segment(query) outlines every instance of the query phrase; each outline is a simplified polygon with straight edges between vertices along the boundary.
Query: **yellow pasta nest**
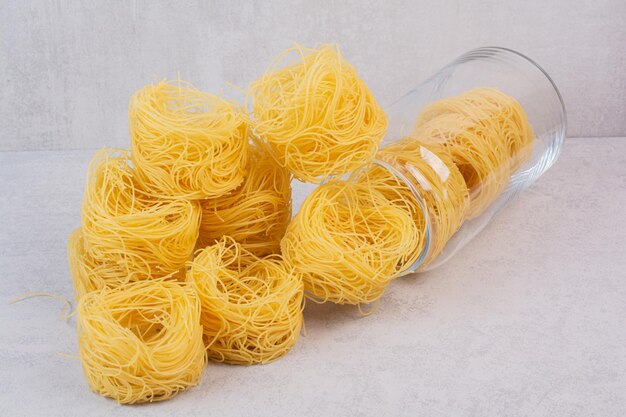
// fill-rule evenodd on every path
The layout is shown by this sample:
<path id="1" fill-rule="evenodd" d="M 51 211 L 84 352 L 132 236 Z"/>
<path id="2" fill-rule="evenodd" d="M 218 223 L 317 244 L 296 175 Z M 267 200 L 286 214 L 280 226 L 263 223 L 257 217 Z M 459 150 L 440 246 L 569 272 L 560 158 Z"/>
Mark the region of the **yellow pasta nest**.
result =
<path id="1" fill-rule="evenodd" d="M 127 151 L 106 149 L 97 153 L 90 164 L 82 208 L 82 238 L 76 236 L 73 246 L 77 255 L 70 258 L 71 262 L 82 263 L 92 271 L 84 275 L 80 274 L 74 279 L 85 280 L 83 287 L 88 290 L 109 286 L 114 287 L 133 281 L 168 276 L 176 273 L 182 269 L 193 253 L 198 234 L 201 213 L 199 203 L 181 199 L 159 201 L 145 194 L 136 184 L 134 172 L 129 164 Z M 82 268 L 77 264 L 72 269 L 77 272 Z M 76 246 L 81 239 L 83 248 Z"/>
<path id="2" fill-rule="evenodd" d="M 426 210 L 430 227 L 430 245 L 426 249 L 423 244 L 415 248 L 416 252 L 411 259 L 421 256 L 423 250 L 428 250 L 421 265 L 422 269 L 432 262 L 441 252 L 450 238 L 459 228 L 465 219 L 469 203 L 469 193 L 463 177 L 451 159 L 441 147 L 427 146 L 412 138 L 406 138 L 381 150 L 377 157 L 396 172 L 379 165 L 373 165 L 357 174 L 356 180 L 384 194 L 389 201 L 406 210 L 411 214 L 418 230 L 424 231 L 426 226 L 423 209 Z M 424 206 L 419 205 L 418 197 Z"/>
<path id="3" fill-rule="evenodd" d="M 120 403 L 129 404 L 165 400 L 200 381 L 206 358 L 200 322 L 200 302 L 191 286 L 167 281 L 143 281 L 128 284 L 122 288 L 93 291 L 81 298 L 78 307 L 78 332 L 79 348 L 84 374 L 91 389 L 101 395 L 113 398 Z"/>
<path id="4" fill-rule="evenodd" d="M 245 365 L 270 362 L 285 354 L 297 341 L 303 320 L 303 289 L 301 277 L 277 255 L 259 258 L 248 252 L 232 239 L 225 237 L 216 243 L 197 252 L 188 272 L 188 279 L 196 290 L 202 303 L 201 321 L 209 359 L 217 361 Z"/>
<path id="5" fill-rule="evenodd" d="M 280 55 L 268 71 L 251 85 L 250 95 L 254 117 L 253 131 L 260 139 L 269 144 L 277 161 L 288 169 L 300 180 L 315 183 L 350 172 L 371 161 L 386 130 L 387 124 L 386 114 L 378 104 L 366 84 L 358 75 L 356 69 L 341 56 L 337 46 L 323 45 L 317 49 L 308 49 L 297 46 L 289 49 Z M 288 57 L 296 55 L 295 61 L 288 61 Z"/>
<path id="6" fill-rule="evenodd" d="M 412 136 L 426 144 L 438 144 L 444 147 L 461 172 L 470 191 L 471 201 L 468 217 L 472 218 L 478 216 L 498 197 L 509 181 L 511 173 L 518 169 L 531 155 L 534 136 L 526 115 L 520 104 L 513 98 L 495 89 L 482 87 L 473 89 L 459 95 L 436 101 L 426 106 L 418 116 Z"/>
<path id="7" fill-rule="evenodd" d="M 137 179 L 145 189 L 157 196 L 183 197 L 190 199 L 199 199 L 218 196 L 234 189 L 242 182 L 247 161 L 248 137 L 247 115 L 233 103 L 196 89 L 191 85 L 179 80 L 172 82 L 162 82 L 144 87 L 133 95 L 130 102 L 129 113 L 133 163 L 137 171 Z"/>
<path id="8" fill-rule="evenodd" d="M 280 241 L 291 218 L 291 179 L 289 171 L 278 165 L 267 151 L 259 147 L 252 147 L 247 174 L 242 185 L 227 195 L 202 201 L 202 219 L 200 229 L 200 242 L 202 246 L 207 246 L 224 236 L 229 236 L 238 242 L 247 250 L 259 256 L 280 252 Z"/>
<path id="9" fill-rule="evenodd" d="M 367 184 L 361 184 L 336 180 L 318 187 L 303 203 L 298 213 L 289 225 L 281 246 L 284 258 L 303 276 L 305 288 L 314 300 L 357 305 L 373 302 L 380 298 L 388 285 L 412 258 L 423 240 L 423 230 L 418 229 L 411 215 L 405 208 L 390 201 L 383 194 Z"/>

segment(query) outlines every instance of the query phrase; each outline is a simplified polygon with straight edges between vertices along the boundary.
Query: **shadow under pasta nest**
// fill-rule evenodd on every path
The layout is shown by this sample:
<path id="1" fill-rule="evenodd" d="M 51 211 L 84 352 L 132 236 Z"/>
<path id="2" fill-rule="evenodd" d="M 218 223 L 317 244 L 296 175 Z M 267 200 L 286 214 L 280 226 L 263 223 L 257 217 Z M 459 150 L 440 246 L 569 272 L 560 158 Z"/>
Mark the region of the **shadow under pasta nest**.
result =
<path id="1" fill-rule="evenodd" d="M 383 296 L 375 302 L 367 305 L 357 306 L 345 304 L 337 304 L 330 302 L 321 303 L 313 301 L 307 297 L 304 312 L 304 319 L 306 332 L 303 336 L 310 336 L 312 332 L 322 329 L 335 329 L 351 323 L 356 319 L 366 320 L 383 319 L 407 303 L 414 300 L 415 294 L 419 295 L 419 288 L 432 279 L 433 273 L 410 274 L 396 278 L 390 285 Z M 413 293 L 411 297 L 407 297 L 407 292 Z"/>

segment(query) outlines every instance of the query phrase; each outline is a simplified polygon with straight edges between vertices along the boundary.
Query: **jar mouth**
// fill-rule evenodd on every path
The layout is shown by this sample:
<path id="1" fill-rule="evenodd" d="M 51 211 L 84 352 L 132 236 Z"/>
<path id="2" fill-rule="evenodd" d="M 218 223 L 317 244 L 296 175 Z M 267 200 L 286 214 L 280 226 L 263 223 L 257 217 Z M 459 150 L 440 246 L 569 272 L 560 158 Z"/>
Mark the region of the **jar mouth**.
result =
<path id="1" fill-rule="evenodd" d="M 390 164 L 380 159 L 375 159 L 372 163 L 388 171 L 397 178 L 401 180 L 411 191 L 422 213 L 424 224 L 424 245 L 421 252 L 416 260 L 410 265 L 405 267 L 400 271 L 398 276 L 406 275 L 415 272 L 425 261 L 430 251 L 431 245 L 431 223 L 427 208 L 418 190 L 404 174 Z"/>

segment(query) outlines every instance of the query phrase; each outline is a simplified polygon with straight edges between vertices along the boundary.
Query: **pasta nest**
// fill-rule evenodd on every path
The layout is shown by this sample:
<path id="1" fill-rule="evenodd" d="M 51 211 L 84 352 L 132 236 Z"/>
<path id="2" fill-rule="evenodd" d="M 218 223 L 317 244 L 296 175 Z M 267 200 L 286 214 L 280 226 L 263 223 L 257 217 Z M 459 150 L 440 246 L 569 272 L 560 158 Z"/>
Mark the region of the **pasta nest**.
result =
<path id="1" fill-rule="evenodd" d="M 534 136 L 526 114 L 520 104 L 513 98 L 496 89 L 481 87 L 428 104 L 417 117 L 415 128 L 411 136 L 427 144 L 442 145 L 462 174 L 470 192 L 470 206 L 467 217 L 473 218 L 483 213 L 500 194 L 509 182 L 511 176 L 532 154 Z"/>
<path id="2" fill-rule="evenodd" d="M 201 321 L 203 328 L 208 357 L 215 361 L 246 365 L 271 362 L 288 352 L 297 341 L 303 321 L 303 287 L 300 275 L 277 255 L 259 258 L 247 251 L 231 238 L 224 237 L 213 245 L 199 250 L 190 265 L 187 277 L 199 295 L 202 305 Z"/>
<path id="3" fill-rule="evenodd" d="M 143 187 L 155 196 L 194 199 L 219 196 L 234 189 L 243 181 L 248 155 L 248 118 L 244 111 L 234 103 L 197 89 L 188 83 L 179 80 L 171 82 L 164 81 L 142 88 L 132 96 L 129 107 L 129 115 L 133 165 L 137 171 L 137 179 Z"/>
<path id="4" fill-rule="evenodd" d="M 336 180 L 322 185 L 309 195 L 290 224 L 281 243 L 283 256 L 303 277 L 305 288 L 312 299 L 320 302 L 329 301 L 341 304 L 359 305 L 373 302 L 379 299 L 392 279 L 396 277 L 416 251 L 423 238 L 410 213 L 404 208 L 387 199 L 384 194 L 366 184 Z"/>
<path id="5" fill-rule="evenodd" d="M 200 301 L 191 286 L 174 282 L 158 280 L 134 282 L 117 289 L 106 288 L 86 294 L 80 301 L 78 307 L 78 334 L 79 348 L 84 374 L 91 389 L 101 395 L 113 398 L 120 403 L 127 404 L 160 401 L 171 397 L 180 391 L 199 383 L 206 360 L 200 321 Z"/>
<path id="6" fill-rule="evenodd" d="M 309 49 L 298 46 L 289 49 L 279 56 L 266 73 L 250 85 L 253 115 L 252 127 L 254 134 L 270 146 L 277 161 L 292 172 L 296 178 L 306 182 L 319 183 L 327 179 L 348 173 L 372 161 L 387 127 L 387 118 L 366 84 L 358 75 L 356 69 L 342 57 L 337 47 L 330 45 L 323 45 L 316 49 Z"/>
<path id="7" fill-rule="evenodd" d="M 175 275 L 181 271 L 193 253 L 199 230 L 201 212 L 199 203 L 182 199 L 156 200 L 137 185 L 135 172 L 130 165 L 127 150 L 104 149 L 97 153 L 90 164 L 82 208 L 82 229 L 71 236 L 69 248 L 71 269 L 74 273 L 77 295 L 106 286 L 115 287 L 129 282 Z"/>
<path id="8" fill-rule="evenodd" d="M 440 255 L 448 241 L 460 227 L 465 219 L 469 205 L 469 192 L 460 171 L 441 147 L 423 144 L 419 141 L 411 138 L 406 138 L 382 149 L 376 157 L 386 165 L 374 164 L 355 175 L 357 181 L 380 192 L 391 202 L 411 215 L 421 237 L 426 235 L 426 227 L 430 227 L 429 240 L 423 239 L 410 257 L 410 261 L 405 263 L 405 272 L 412 272 L 418 268 L 423 269 Z"/>

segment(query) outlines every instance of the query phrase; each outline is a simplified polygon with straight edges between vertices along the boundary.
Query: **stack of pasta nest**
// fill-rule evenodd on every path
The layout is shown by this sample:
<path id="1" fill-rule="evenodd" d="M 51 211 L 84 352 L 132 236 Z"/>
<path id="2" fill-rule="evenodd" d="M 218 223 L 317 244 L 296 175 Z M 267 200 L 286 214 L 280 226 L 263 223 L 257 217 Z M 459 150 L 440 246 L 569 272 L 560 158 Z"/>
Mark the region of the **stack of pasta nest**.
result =
<path id="1" fill-rule="evenodd" d="M 480 89 L 427 106 L 417 118 L 414 134 L 383 149 L 378 148 L 387 128 L 387 116 L 353 66 L 346 62 L 335 45 L 323 45 L 314 50 L 296 46 L 283 53 L 258 80 L 250 84 L 247 107 L 201 91 L 181 80 L 165 81 L 146 86 L 132 96 L 129 107 L 130 149 L 104 149 L 95 154 L 88 171 L 82 208 L 82 225 L 69 236 L 69 260 L 78 312 L 79 349 L 84 373 L 92 390 L 126 404 L 164 400 L 199 382 L 207 360 L 238 364 L 268 363 L 284 355 L 297 342 L 303 322 L 304 295 L 317 302 L 363 305 L 379 300 L 390 282 L 426 254 L 426 263 L 433 260 L 464 220 L 477 215 L 496 198 L 512 172 L 526 158 L 518 149 L 527 149 L 533 138 L 523 111 L 513 99 L 495 90 Z M 396 172 L 372 163 L 375 158 L 401 168 L 410 163 L 429 184 L 423 185 L 422 202 Z M 304 202 L 297 215 L 291 219 L 291 179 L 321 184 Z M 437 227 L 429 251 L 425 254 L 427 223 Z M 433 160 L 448 170 L 444 179 L 433 168 Z M 348 180 L 338 179 L 352 172 Z"/>
<path id="2" fill-rule="evenodd" d="M 134 94 L 129 107 L 131 149 L 103 149 L 96 154 L 89 167 L 82 209 L 82 226 L 70 235 L 69 257 L 78 309 L 79 348 L 85 374 L 92 390 L 123 403 L 163 400 L 199 382 L 207 359 L 238 364 L 266 363 L 286 353 L 296 342 L 302 325 L 303 285 L 301 278 L 280 256 L 279 242 L 291 217 L 290 171 L 274 163 L 267 150 L 250 142 L 249 116 L 236 104 L 203 92 L 181 81 L 152 84 Z"/>

